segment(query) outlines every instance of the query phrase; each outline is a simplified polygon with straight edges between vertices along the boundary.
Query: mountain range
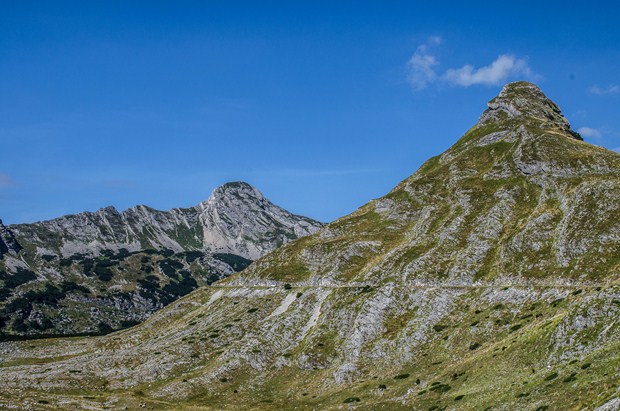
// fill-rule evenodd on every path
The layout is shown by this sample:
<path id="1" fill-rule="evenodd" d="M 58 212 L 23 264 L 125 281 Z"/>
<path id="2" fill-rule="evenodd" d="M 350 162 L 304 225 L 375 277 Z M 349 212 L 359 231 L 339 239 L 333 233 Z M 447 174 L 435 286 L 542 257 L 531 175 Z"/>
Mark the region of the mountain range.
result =
<path id="1" fill-rule="evenodd" d="M 426 161 L 419 170 L 382 197 L 304 237 L 282 245 L 236 273 L 174 301 L 139 325 L 101 337 L 0 342 L 0 406 L 35 409 L 195 409 L 524 410 L 616 410 L 620 405 L 620 154 L 586 143 L 573 131 L 557 106 L 530 82 L 508 83 L 470 130 L 445 152 Z"/>
<path id="2" fill-rule="evenodd" d="M 161 211 L 145 206 L 138 206 L 119 213 L 114 207 L 62 217 L 48 221 L 0 227 L 0 280 L 4 281 L 0 293 L 0 336 L 7 338 L 53 335 L 100 334 L 139 323 L 158 309 L 202 285 L 207 285 L 247 266 L 253 260 L 289 241 L 316 231 L 322 224 L 311 219 L 292 214 L 270 202 L 257 189 L 243 182 L 227 183 L 213 191 L 209 199 L 194 207 Z"/>

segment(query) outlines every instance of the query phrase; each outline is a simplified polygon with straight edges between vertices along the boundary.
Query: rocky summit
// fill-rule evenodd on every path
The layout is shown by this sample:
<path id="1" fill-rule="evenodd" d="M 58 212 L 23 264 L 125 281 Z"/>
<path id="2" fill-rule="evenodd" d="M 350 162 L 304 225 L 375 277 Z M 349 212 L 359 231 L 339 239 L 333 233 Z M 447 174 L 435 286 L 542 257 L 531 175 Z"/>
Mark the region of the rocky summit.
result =
<path id="1" fill-rule="evenodd" d="M 318 230 L 323 224 L 308 218 L 294 215 L 270 202 L 255 188 L 244 182 L 227 183 L 216 189 L 208 200 L 194 207 L 161 211 L 145 206 L 137 206 L 121 212 L 112 207 L 30 224 L 0 225 L 0 338 L 29 337 L 48 335 L 100 334 L 139 323 L 158 309 L 202 285 L 207 285 L 248 266 L 251 261 L 285 243 Z"/>
<path id="2" fill-rule="evenodd" d="M 419 170 L 388 193 L 313 234 L 288 243 L 252 263 L 249 268 L 173 302 L 140 325 L 101 337 L 0 343 L 0 405 L 23 409 L 201 409 L 518 410 L 616 410 L 620 405 L 620 154 L 585 143 L 570 127 L 557 106 L 531 83 L 509 83 L 468 132 L 444 153 L 427 161 Z"/>

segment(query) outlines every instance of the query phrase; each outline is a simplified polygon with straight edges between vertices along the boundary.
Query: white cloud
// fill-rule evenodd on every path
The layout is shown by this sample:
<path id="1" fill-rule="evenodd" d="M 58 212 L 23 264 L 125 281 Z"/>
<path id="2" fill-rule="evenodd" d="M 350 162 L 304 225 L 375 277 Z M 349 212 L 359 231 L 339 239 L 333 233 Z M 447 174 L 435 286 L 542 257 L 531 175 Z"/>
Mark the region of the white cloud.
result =
<path id="1" fill-rule="evenodd" d="M 587 127 L 581 127 L 576 131 L 585 138 L 589 138 L 598 139 L 602 138 L 602 133 L 598 130 L 593 128 Z"/>
<path id="2" fill-rule="evenodd" d="M 477 84 L 490 85 L 498 85 L 504 82 L 511 77 L 519 76 L 532 77 L 532 72 L 528 65 L 526 60 L 517 58 L 513 55 L 505 54 L 500 56 L 489 65 L 477 69 L 470 65 L 466 65 L 458 69 L 450 69 L 446 71 L 443 77 L 448 82 L 465 87 Z"/>
<path id="3" fill-rule="evenodd" d="M 610 85 L 606 87 L 604 87 L 594 86 L 590 87 L 588 91 L 593 94 L 598 95 L 619 94 L 620 92 L 620 86 L 618 85 Z"/>
<path id="4" fill-rule="evenodd" d="M 0 188 L 12 187 L 14 184 L 14 183 L 10 176 L 6 174 L 2 173 L 0 173 Z"/>
<path id="5" fill-rule="evenodd" d="M 424 89 L 430 83 L 438 79 L 434 67 L 439 64 L 435 56 L 430 53 L 429 49 L 434 46 L 441 44 L 442 40 L 439 36 L 430 37 L 427 43 L 418 46 L 415 52 L 409 60 L 407 65 L 408 67 L 408 73 L 407 78 L 410 84 L 417 90 Z"/>
<path id="6" fill-rule="evenodd" d="M 530 78 L 535 77 L 526 60 L 510 54 L 502 54 L 488 65 L 478 68 L 468 64 L 461 67 L 448 69 L 442 74 L 436 70 L 439 62 L 432 49 L 442 43 L 442 39 L 438 37 L 432 37 L 424 44 L 419 45 L 407 64 L 408 71 L 407 80 L 416 91 L 426 88 L 429 84 L 440 81 L 454 85 L 465 87 L 479 84 L 484 85 L 498 85 L 504 83 L 510 78 L 519 77 Z"/>

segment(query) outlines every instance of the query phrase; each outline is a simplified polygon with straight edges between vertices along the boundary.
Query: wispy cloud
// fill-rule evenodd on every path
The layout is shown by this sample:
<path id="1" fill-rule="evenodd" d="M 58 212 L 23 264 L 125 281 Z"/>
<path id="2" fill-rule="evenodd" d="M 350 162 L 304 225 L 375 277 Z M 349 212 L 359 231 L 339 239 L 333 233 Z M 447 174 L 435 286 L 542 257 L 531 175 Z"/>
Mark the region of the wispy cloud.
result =
<path id="1" fill-rule="evenodd" d="M 600 130 L 589 127 L 581 127 L 577 129 L 577 132 L 585 138 L 600 139 L 602 138 L 602 134 Z"/>
<path id="2" fill-rule="evenodd" d="M 12 179 L 9 175 L 2 173 L 0 173 L 0 188 L 5 188 L 14 186 L 14 183 Z"/>
<path id="3" fill-rule="evenodd" d="M 619 153 L 620 153 L 620 147 L 617 147 L 615 148 L 611 150 Z"/>
<path id="4" fill-rule="evenodd" d="M 426 88 L 428 84 L 435 81 L 438 77 L 434 67 L 439 64 L 436 57 L 431 52 L 432 48 L 439 45 L 442 41 L 441 37 L 436 36 L 429 38 L 427 43 L 419 45 L 416 50 L 407 63 L 408 69 L 407 78 L 412 87 L 418 90 Z"/>
<path id="5" fill-rule="evenodd" d="M 620 94 L 620 85 L 610 85 L 606 87 L 593 86 L 588 89 L 588 91 L 592 94 L 598 95 L 600 96 L 605 95 L 616 94 Z"/>
<path id="6" fill-rule="evenodd" d="M 529 78 L 533 76 L 532 70 L 530 69 L 526 60 L 514 57 L 514 55 L 506 54 L 501 55 L 489 65 L 477 68 L 471 65 L 466 65 L 458 69 L 448 69 L 442 77 L 450 83 L 461 86 L 466 87 L 479 84 L 486 85 L 498 85 L 504 82 L 509 78 L 518 76 L 522 76 Z"/>
<path id="7" fill-rule="evenodd" d="M 499 85 L 511 78 L 519 77 L 530 78 L 536 77 L 526 59 L 517 57 L 511 54 L 502 54 L 489 64 L 478 68 L 470 64 L 466 64 L 459 68 L 449 68 L 442 73 L 437 70 L 440 63 L 434 52 L 435 48 L 442 43 L 442 39 L 438 37 L 431 37 L 426 43 L 419 45 L 407 64 L 407 79 L 410 85 L 416 90 L 420 90 L 435 82 L 444 82 L 448 84 L 464 87 L 469 87 L 473 85 Z"/>

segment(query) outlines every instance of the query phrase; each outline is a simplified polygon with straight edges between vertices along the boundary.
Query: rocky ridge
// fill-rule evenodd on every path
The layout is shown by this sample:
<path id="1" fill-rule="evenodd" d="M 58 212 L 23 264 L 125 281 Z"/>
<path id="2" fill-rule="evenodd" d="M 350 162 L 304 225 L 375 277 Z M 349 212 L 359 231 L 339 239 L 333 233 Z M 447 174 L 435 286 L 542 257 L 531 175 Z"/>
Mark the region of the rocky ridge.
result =
<path id="1" fill-rule="evenodd" d="M 140 322 L 158 309 L 201 285 L 206 285 L 244 268 L 253 260 L 284 243 L 316 231 L 322 224 L 308 218 L 292 214 L 270 202 L 258 190 L 245 182 L 227 183 L 216 189 L 208 200 L 194 207 L 161 211 L 145 206 L 137 206 L 121 212 L 112 207 L 30 224 L 19 224 L 0 228 L 0 337 L 104 333 Z"/>
<path id="2" fill-rule="evenodd" d="M 154 409 L 412 409 L 515 410 L 586 409 L 607 410 L 616 408 L 620 397 L 620 237 L 620 155 L 581 141 L 557 108 L 535 85 L 519 82 L 508 84 L 471 129 L 445 153 L 432 158 L 385 196 L 328 225 L 314 234 L 286 244 L 253 263 L 243 271 L 179 299 L 138 326 L 99 338 L 0 344 L 4 361 L 0 369 L 0 404 L 8 407 L 92 409 L 148 407 Z"/>
<path id="3" fill-rule="evenodd" d="M 322 225 L 312 219 L 295 215 L 273 204 L 256 189 L 245 182 L 233 182 L 215 189 L 208 200 L 190 208 L 176 208 L 169 211 L 161 211 L 142 205 L 120 212 L 111 206 L 92 212 L 86 212 L 37 223 L 13 225 L 9 227 L 17 239 L 36 255 L 58 255 L 65 258 L 78 254 L 97 257 L 104 251 L 117 251 L 124 248 L 130 252 L 148 249 L 160 250 L 165 249 L 177 252 L 201 250 L 207 252 L 233 253 L 248 259 L 255 259 L 278 246 L 293 239 L 309 234 L 317 230 Z"/>

